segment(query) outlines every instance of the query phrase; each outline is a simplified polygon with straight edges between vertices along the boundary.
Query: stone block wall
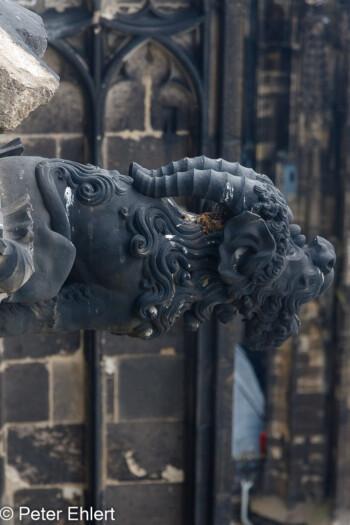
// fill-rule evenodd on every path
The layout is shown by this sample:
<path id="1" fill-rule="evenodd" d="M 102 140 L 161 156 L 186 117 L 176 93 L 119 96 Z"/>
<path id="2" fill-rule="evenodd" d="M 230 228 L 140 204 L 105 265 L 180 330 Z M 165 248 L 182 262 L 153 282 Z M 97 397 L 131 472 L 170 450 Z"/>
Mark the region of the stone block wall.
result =
<path id="1" fill-rule="evenodd" d="M 184 423 L 185 409 L 185 340 L 182 325 L 153 342 L 135 341 L 125 337 L 115 337 L 103 333 L 99 334 L 99 344 L 103 357 L 104 368 L 103 377 L 103 449 L 102 464 L 103 504 L 105 508 L 116 505 L 121 524 L 147 523 L 177 525 L 182 523 L 185 473 L 185 427 Z"/>
<path id="2" fill-rule="evenodd" d="M 103 144 L 104 164 L 110 169 L 117 169 L 126 175 L 131 162 L 143 163 L 147 167 L 161 166 L 173 159 L 179 159 L 194 152 L 196 105 L 196 100 L 189 83 L 175 59 L 158 44 L 149 42 L 133 50 L 113 72 L 109 80 L 110 88 L 107 95 L 105 109 L 105 132 Z"/>
<path id="3" fill-rule="evenodd" d="M 270 350 L 267 383 L 267 407 L 268 452 L 264 467 L 262 488 L 266 497 L 272 496 L 283 502 L 286 519 L 292 520 L 293 510 L 304 503 L 318 504 L 335 495 L 340 517 L 350 512 L 347 498 L 350 475 L 347 439 L 349 434 L 348 297 L 348 209 L 349 17 L 348 4 L 341 0 L 267 0 L 247 2 L 233 1 L 211 4 L 211 38 L 197 27 L 171 37 L 186 55 L 197 62 L 201 80 L 210 84 L 208 119 L 209 137 L 200 144 L 213 158 L 218 153 L 232 162 L 249 151 L 254 168 L 269 175 L 286 192 L 295 217 L 310 238 L 317 233 L 330 238 L 336 245 L 339 272 L 336 284 L 323 300 L 308 306 L 302 310 L 303 324 L 300 336 L 277 351 Z M 102 360 L 102 442 L 101 473 L 103 506 L 107 507 L 117 500 L 122 524 L 177 525 L 182 522 L 186 477 L 185 445 L 186 379 L 185 335 L 181 324 L 166 336 L 150 344 L 98 333 L 96 345 Z M 85 445 L 82 440 L 83 409 L 78 390 L 88 396 L 84 372 L 86 365 L 81 346 L 67 347 L 67 343 L 52 343 L 57 338 L 25 339 L 2 357 L 1 389 L 8 405 L 1 406 L 3 425 L 2 466 L 11 478 L 4 489 L 10 503 L 18 498 L 39 498 L 43 495 L 63 501 L 80 496 L 86 480 L 82 457 Z M 120 32 L 103 28 L 103 43 L 106 61 L 116 58 L 106 78 L 105 113 L 98 115 L 105 124 L 104 135 L 93 139 L 102 144 L 101 164 L 126 173 L 131 160 L 152 168 L 181 157 L 198 153 L 198 123 L 201 117 L 196 91 L 186 72 L 174 55 L 154 40 L 129 48 L 116 59 L 126 40 Z M 91 160 L 91 105 L 79 73 L 51 47 L 47 56 L 48 63 L 61 77 L 61 89 L 48 106 L 39 108 L 13 137 L 20 133 L 28 154 L 62 157 L 85 162 Z M 32 466 L 23 455 L 25 473 L 19 471 L 20 448 L 43 451 L 44 438 L 33 443 L 36 429 L 46 429 L 45 439 L 55 447 L 69 431 L 74 459 L 57 471 L 57 479 L 40 478 L 44 469 Z M 52 8 L 65 17 L 70 7 L 94 7 L 79 0 L 21 0 L 23 4 L 43 13 Z M 102 0 L 95 22 L 102 16 L 111 21 L 116 13 L 131 14 L 139 10 L 141 2 Z M 83 31 L 66 39 L 86 59 L 94 43 Z M 166 14 L 185 8 L 189 3 L 154 0 L 154 5 Z M 37 402 L 34 408 L 27 402 L 15 404 L 18 383 L 25 398 L 29 392 Z M 250 58 L 246 27 L 250 19 L 255 51 Z M 253 136 L 248 135 L 247 113 L 253 114 Z M 204 44 L 212 48 L 205 64 L 202 53 Z M 227 379 L 225 394 L 230 401 L 231 379 Z M 249 74 L 255 83 L 252 98 L 249 93 Z M 45 453 L 37 452 L 38 463 L 43 466 Z M 207 66 L 212 74 L 204 79 Z M 227 356 L 225 372 L 231 366 Z M 305 519 L 305 509 L 297 515 Z M 225 69 L 225 82 L 219 75 Z M 229 401 L 223 406 L 228 413 Z"/>
<path id="4" fill-rule="evenodd" d="M 301 225 L 308 240 L 317 234 L 329 238 L 335 245 L 337 256 L 337 275 L 334 286 L 320 301 L 316 301 L 300 308 L 302 323 L 299 336 L 288 342 L 279 350 L 270 354 L 268 386 L 268 450 L 264 473 L 264 492 L 270 496 L 278 496 L 286 503 L 285 514 L 292 524 L 305 521 L 311 505 L 322 505 L 326 499 L 331 500 L 338 491 L 343 494 L 342 486 L 335 484 L 337 461 L 344 476 L 343 460 L 349 445 L 343 441 L 342 449 L 337 451 L 337 434 L 344 424 L 346 393 L 341 393 L 343 403 L 339 413 L 339 386 L 342 373 L 341 359 L 347 360 L 344 342 L 347 336 L 343 323 L 347 315 L 347 285 L 348 281 L 346 221 L 348 204 L 346 164 L 347 154 L 346 140 L 348 113 L 347 87 L 349 80 L 346 66 L 349 50 L 348 30 L 349 26 L 349 11 L 347 3 L 329 0 L 323 2 L 274 0 L 258 3 L 258 39 L 256 105 L 256 171 L 266 171 L 287 195 L 297 223 Z M 324 507 L 322 517 L 329 524 L 338 511 L 331 512 Z M 348 385 L 345 364 L 344 371 L 344 385 Z"/>
<path id="5" fill-rule="evenodd" d="M 20 505 L 27 505 L 34 508 L 46 502 L 54 508 L 61 508 L 82 501 L 86 485 L 85 464 L 85 408 L 84 404 L 85 370 L 82 346 L 79 333 L 56 336 L 32 336 L 30 340 L 18 337 L 1 341 L 1 373 L 0 377 L 1 411 L 1 452 L 2 462 L 1 481 L 2 504 L 16 508 Z"/>
<path id="6" fill-rule="evenodd" d="M 86 403 L 87 396 L 86 363 L 84 355 L 82 334 L 77 332 L 69 334 L 9 338 L 0 342 L 0 365 L 1 463 L 0 485 L 1 503 L 17 509 L 21 504 L 32 508 L 40 508 L 44 505 L 48 508 L 65 510 L 69 505 L 83 505 L 87 482 Z M 4 144 L 13 138 L 20 136 L 25 147 L 25 154 L 49 157 L 61 157 L 82 162 L 88 161 L 85 134 L 85 104 L 82 92 L 73 69 L 64 62 L 53 49 L 49 48 L 45 57 L 46 62 L 61 78 L 61 85 L 55 97 L 46 105 L 31 114 L 15 132 L 0 136 L 0 143 Z M 19 522 L 16 514 L 14 523 Z"/>
<path id="7" fill-rule="evenodd" d="M 96 349 L 101 359 L 102 398 L 100 407 L 101 426 L 98 430 L 101 440 L 101 454 L 97 467 L 101 481 L 100 508 L 116 508 L 120 525 L 179 525 L 184 519 L 186 376 L 185 350 L 187 346 L 183 325 L 179 323 L 170 333 L 152 342 L 148 342 L 102 333 L 96 335 Z M 84 335 L 79 333 L 60 336 L 15 338 L 3 342 L 6 351 L 2 356 L 1 409 L 5 412 L 3 432 L 3 464 L 5 480 L 2 503 L 16 507 L 21 504 L 36 508 L 64 508 L 70 504 L 85 504 L 89 499 L 90 431 L 87 408 L 91 402 L 87 360 L 84 345 Z M 135 161 L 152 168 L 195 153 L 197 104 L 193 89 L 176 60 L 160 44 L 147 43 L 135 48 L 115 67 L 108 81 L 104 114 L 100 116 L 105 125 L 101 164 L 105 167 L 127 173 L 130 162 Z M 81 162 L 91 161 L 91 129 L 93 116 L 89 100 L 78 72 L 50 45 L 44 60 L 61 78 L 59 90 L 50 103 L 34 112 L 13 134 L 1 137 L 2 143 L 20 135 L 25 147 L 25 154 L 64 158 Z M 81 2 L 34 1 L 21 3 L 42 13 L 53 7 L 59 14 L 69 7 L 80 6 Z M 118 34 L 106 33 L 105 47 L 111 55 L 120 44 Z M 86 57 L 85 35 L 79 34 L 67 40 Z M 103 2 L 102 15 L 111 16 L 115 6 L 125 11 L 135 4 L 122 6 L 117 2 Z M 184 48 L 193 49 L 193 38 L 184 37 Z"/>
<path id="8" fill-rule="evenodd" d="M 86 105 L 82 89 L 74 69 L 55 52 L 50 46 L 45 55 L 45 61 L 61 78 L 59 90 L 49 103 L 38 108 L 12 133 L 8 133 L 0 138 L 2 144 L 20 136 L 25 147 L 25 155 L 35 155 L 52 158 L 65 158 L 81 162 L 87 162 L 88 158 L 86 139 Z"/>

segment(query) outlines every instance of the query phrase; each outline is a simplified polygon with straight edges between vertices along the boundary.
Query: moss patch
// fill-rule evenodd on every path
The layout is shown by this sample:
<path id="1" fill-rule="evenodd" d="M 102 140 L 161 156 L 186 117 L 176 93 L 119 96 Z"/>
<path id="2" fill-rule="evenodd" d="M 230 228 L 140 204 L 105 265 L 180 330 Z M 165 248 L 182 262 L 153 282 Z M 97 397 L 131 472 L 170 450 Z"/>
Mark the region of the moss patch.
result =
<path id="1" fill-rule="evenodd" d="M 200 215 L 196 218 L 196 222 L 200 224 L 202 229 L 203 233 L 208 234 L 216 232 L 223 230 L 224 226 L 224 216 L 219 212 L 216 211 L 212 212 L 206 212 Z"/>

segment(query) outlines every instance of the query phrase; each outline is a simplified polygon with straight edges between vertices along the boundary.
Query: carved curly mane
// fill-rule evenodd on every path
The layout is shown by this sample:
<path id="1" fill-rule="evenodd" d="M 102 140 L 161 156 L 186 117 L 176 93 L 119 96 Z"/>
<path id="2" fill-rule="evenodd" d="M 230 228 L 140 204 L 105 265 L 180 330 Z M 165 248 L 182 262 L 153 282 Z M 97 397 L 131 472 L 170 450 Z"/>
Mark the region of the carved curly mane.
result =
<path id="1" fill-rule="evenodd" d="M 218 246 L 222 239 L 222 234 L 218 233 L 204 235 L 199 224 L 193 219 L 184 220 L 183 213 L 173 201 L 169 200 L 151 207 L 144 207 L 133 209 L 128 218 L 128 226 L 132 234 L 130 248 L 134 256 L 144 258 L 142 293 L 134 306 L 138 315 L 145 323 L 132 335 L 149 339 L 159 336 L 170 328 L 181 314 L 193 306 L 196 308 L 197 325 L 210 317 L 212 311 L 217 304 L 230 300 L 224 283 L 217 278 Z"/>
<path id="2" fill-rule="evenodd" d="M 278 278 L 281 274 L 286 264 L 286 255 L 294 251 L 293 241 L 290 234 L 289 223 L 292 218 L 285 198 L 268 177 L 259 174 L 256 178 L 265 184 L 263 191 L 257 185 L 254 190 L 259 196 L 259 202 L 253 207 L 252 211 L 264 219 L 276 243 L 276 252 L 270 263 L 262 270 L 256 273 L 254 280 L 248 280 L 239 287 L 230 287 L 229 292 L 237 309 L 244 317 L 247 323 L 247 337 L 252 347 L 268 345 L 279 346 L 292 335 L 296 333 L 300 322 L 296 314 L 303 297 L 294 290 L 294 282 L 286 281 L 282 283 Z"/>
<path id="3" fill-rule="evenodd" d="M 170 199 L 149 208 L 138 208 L 129 214 L 128 225 L 132 234 L 130 247 L 134 256 L 144 258 L 143 286 L 144 290 L 135 304 L 136 313 L 145 322 L 133 335 L 146 338 L 154 338 L 168 330 L 182 313 L 186 311 L 185 321 L 190 329 L 197 329 L 199 324 L 209 319 L 213 313 L 223 322 L 229 322 L 238 310 L 246 319 L 249 327 L 248 334 L 253 346 L 257 340 L 266 344 L 280 345 L 297 327 L 296 310 L 299 302 L 290 289 L 292 297 L 284 298 L 284 292 L 278 288 L 274 290 L 272 282 L 277 280 L 285 266 L 287 252 L 290 248 L 289 209 L 283 196 L 266 176 L 259 176 L 259 180 L 264 183 L 264 190 L 258 187 L 259 199 L 252 211 L 264 219 L 276 243 L 276 252 L 270 263 L 255 275 L 255 279 L 245 279 L 238 285 L 226 285 L 218 274 L 219 252 L 218 248 L 224 239 L 222 231 L 207 233 L 196 219 L 196 215 L 186 214 Z M 211 209 L 215 209 L 217 215 L 218 205 L 213 205 Z"/>

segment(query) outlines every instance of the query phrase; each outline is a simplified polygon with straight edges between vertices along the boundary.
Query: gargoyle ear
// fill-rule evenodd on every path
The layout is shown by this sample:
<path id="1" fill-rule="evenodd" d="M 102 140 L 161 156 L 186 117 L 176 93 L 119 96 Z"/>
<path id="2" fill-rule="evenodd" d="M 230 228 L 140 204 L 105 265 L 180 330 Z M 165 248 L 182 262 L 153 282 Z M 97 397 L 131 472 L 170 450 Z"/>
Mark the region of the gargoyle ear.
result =
<path id="1" fill-rule="evenodd" d="M 223 281 L 229 284 L 233 284 L 243 280 L 251 276 L 269 263 L 275 254 L 276 246 L 275 241 L 270 232 L 265 222 L 259 215 L 246 211 L 230 219 L 225 223 L 224 232 L 224 238 L 219 248 L 220 258 L 220 262 L 218 268 L 219 274 Z"/>

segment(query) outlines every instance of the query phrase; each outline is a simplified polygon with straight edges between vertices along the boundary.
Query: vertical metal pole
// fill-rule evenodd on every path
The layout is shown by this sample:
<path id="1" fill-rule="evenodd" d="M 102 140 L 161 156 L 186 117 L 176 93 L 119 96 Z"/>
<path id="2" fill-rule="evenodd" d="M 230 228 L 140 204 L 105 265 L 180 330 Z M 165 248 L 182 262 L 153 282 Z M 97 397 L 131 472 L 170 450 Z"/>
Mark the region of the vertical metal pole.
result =
<path id="1" fill-rule="evenodd" d="M 216 333 L 216 320 L 211 320 L 204 324 L 196 334 L 187 335 L 186 362 L 186 377 L 187 381 L 186 402 L 187 409 L 186 420 L 186 488 L 185 525 L 213 525 L 213 489 L 214 447 L 215 396 L 214 392 Z M 201 109 L 199 144 L 196 145 L 197 153 L 208 154 L 209 142 L 210 73 L 211 33 L 211 22 L 213 5 L 211 0 L 204 0 L 203 5 L 204 20 L 202 28 L 202 61 L 201 66 L 203 99 Z"/>
<path id="2" fill-rule="evenodd" d="M 185 335 L 185 401 L 185 439 L 184 444 L 185 466 L 185 488 L 184 511 L 183 517 L 184 519 L 184 525 L 194 525 L 195 521 L 195 498 L 196 476 L 195 472 L 196 460 L 196 430 L 197 386 L 197 372 L 198 362 L 197 358 L 198 338 L 198 333 L 188 332 Z"/>
<path id="3" fill-rule="evenodd" d="M 216 320 L 210 320 L 201 327 L 198 335 L 197 392 L 196 440 L 196 458 L 195 473 L 196 477 L 195 498 L 195 516 L 194 525 L 213 525 L 214 479 L 215 443 L 215 392 L 217 333 Z"/>
<path id="4" fill-rule="evenodd" d="M 88 367 L 88 393 L 89 391 L 87 434 L 88 434 L 88 484 L 87 507 L 93 507 L 94 510 L 102 510 L 102 495 L 101 472 L 102 442 L 101 436 L 102 428 L 102 397 L 101 364 L 102 358 L 101 349 L 97 342 L 96 331 L 84 331 L 84 346 Z M 100 103 L 100 97 L 102 48 L 101 27 L 96 20 L 97 24 L 93 26 L 93 32 L 91 40 L 91 65 L 95 91 L 95 100 L 92 100 L 92 116 L 93 120 L 92 127 L 90 150 L 89 154 L 91 162 L 102 167 L 102 161 L 101 148 L 102 138 L 101 119 L 99 113 Z M 94 13 L 100 13 L 100 0 L 94 0 Z M 93 525 L 98 525 L 94 519 Z"/>
<path id="5" fill-rule="evenodd" d="M 232 2 L 232 0 L 223 0 L 220 4 L 220 45 L 219 66 L 220 82 L 218 99 L 219 133 L 218 156 L 231 160 L 240 160 L 242 141 L 242 122 L 245 115 L 247 131 L 247 142 L 252 140 L 254 121 L 254 83 L 255 77 L 254 34 L 250 35 L 252 39 L 249 48 L 249 71 L 250 75 L 247 83 L 250 89 L 249 104 L 249 111 L 246 115 L 243 108 L 243 91 L 242 80 L 244 76 L 244 67 L 246 54 L 244 25 L 250 14 L 251 31 L 255 23 L 254 12 L 249 10 L 256 5 L 256 0 L 249 2 Z M 230 525 L 232 509 L 231 505 L 232 477 L 233 465 L 231 451 L 232 417 L 232 392 L 233 350 L 234 344 L 237 340 L 237 331 L 233 326 L 227 327 L 219 326 L 216 320 L 215 333 L 212 338 L 213 367 L 212 388 L 212 459 L 211 518 L 210 525 Z"/>
<path id="6" fill-rule="evenodd" d="M 92 41 L 93 45 L 92 52 L 92 73 L 95 89 L 95 99 L 93 105 L 94 131 L 94 142 L 92 154 L 94 163 L 99 166 L 102 166 L 103 160 L 101 151 L 102 149 L 103 127 L 103 117 L 101 114 L 101 88 L 102 66 L 103 55 L 102 50 L 102 28 L 97 19 L 96 18 L 93 28 L 93 36 Z M 100 13 L 100 8 L 101 0 L 94 0 L 94 15 Z"/>
<path id="7" fill-rule="evenodd" d="M 201 111 L 201 113 L 200 154 L 207 154 L 208 147 L 209 111 L 210 81 L 210 49 L 212 44 L 211 39 L 211 0 L 203 0 L 203 6 L 204 18 L 202 30 L 202 40 L 203 44 L 202 55 L 202 65 L 201 69 L 203 85 L 203 97 Z"/>
<path id="8" fill-rule="evenodd" d="M 255 135 L 254 131 L 255 127 L 255 117 L 256 113 L 255 109 L 256 91 L 256 43 L 257 21 L 257 0 L 250 0 L 249 27 L 249 33 L 247 45 L 246 77 L 245 79 L 246 93 L 245 106 L 243 110 L 244 118 L 244 129 L 243 146 L 241 158 L 241 161 L 244 166 L 255 168 Z"/>
<path id="9" fill-rule="evenodd" d="M 186 354 L 186 405 L 187 409 L 185 422 L 186 434 L 186 448 L 185 452 L 186 464 L 186 496 L 184 514 L 184 525 L 212 525 L 213 521 L 214 458 L 215 454 L 215 434 L 214 430 L 215 414 L 215 401 L 214 384 L 216 373 L 216 323 L 210 320 L 200 328 L 198 333 L 187 335 Z"/>
<path id="10" fill-rule="evenodd" d="M 87 432 L 88 484 L 88 493 L 86 499 L 86 506 L 98 510 L 102 510 L 101 489 L 101 431 L 102 417 L 101 394 L 101 370 L 100 366 L 101 360 L 100 351 L 98 345 L 96 345 L 96 333 L 93 331 L 84 331 L 84 347 L 88 368 L 88 396 L 87 409 L 88 413 Z M 91 523 L 95 524 L 95 520 Z"/>

